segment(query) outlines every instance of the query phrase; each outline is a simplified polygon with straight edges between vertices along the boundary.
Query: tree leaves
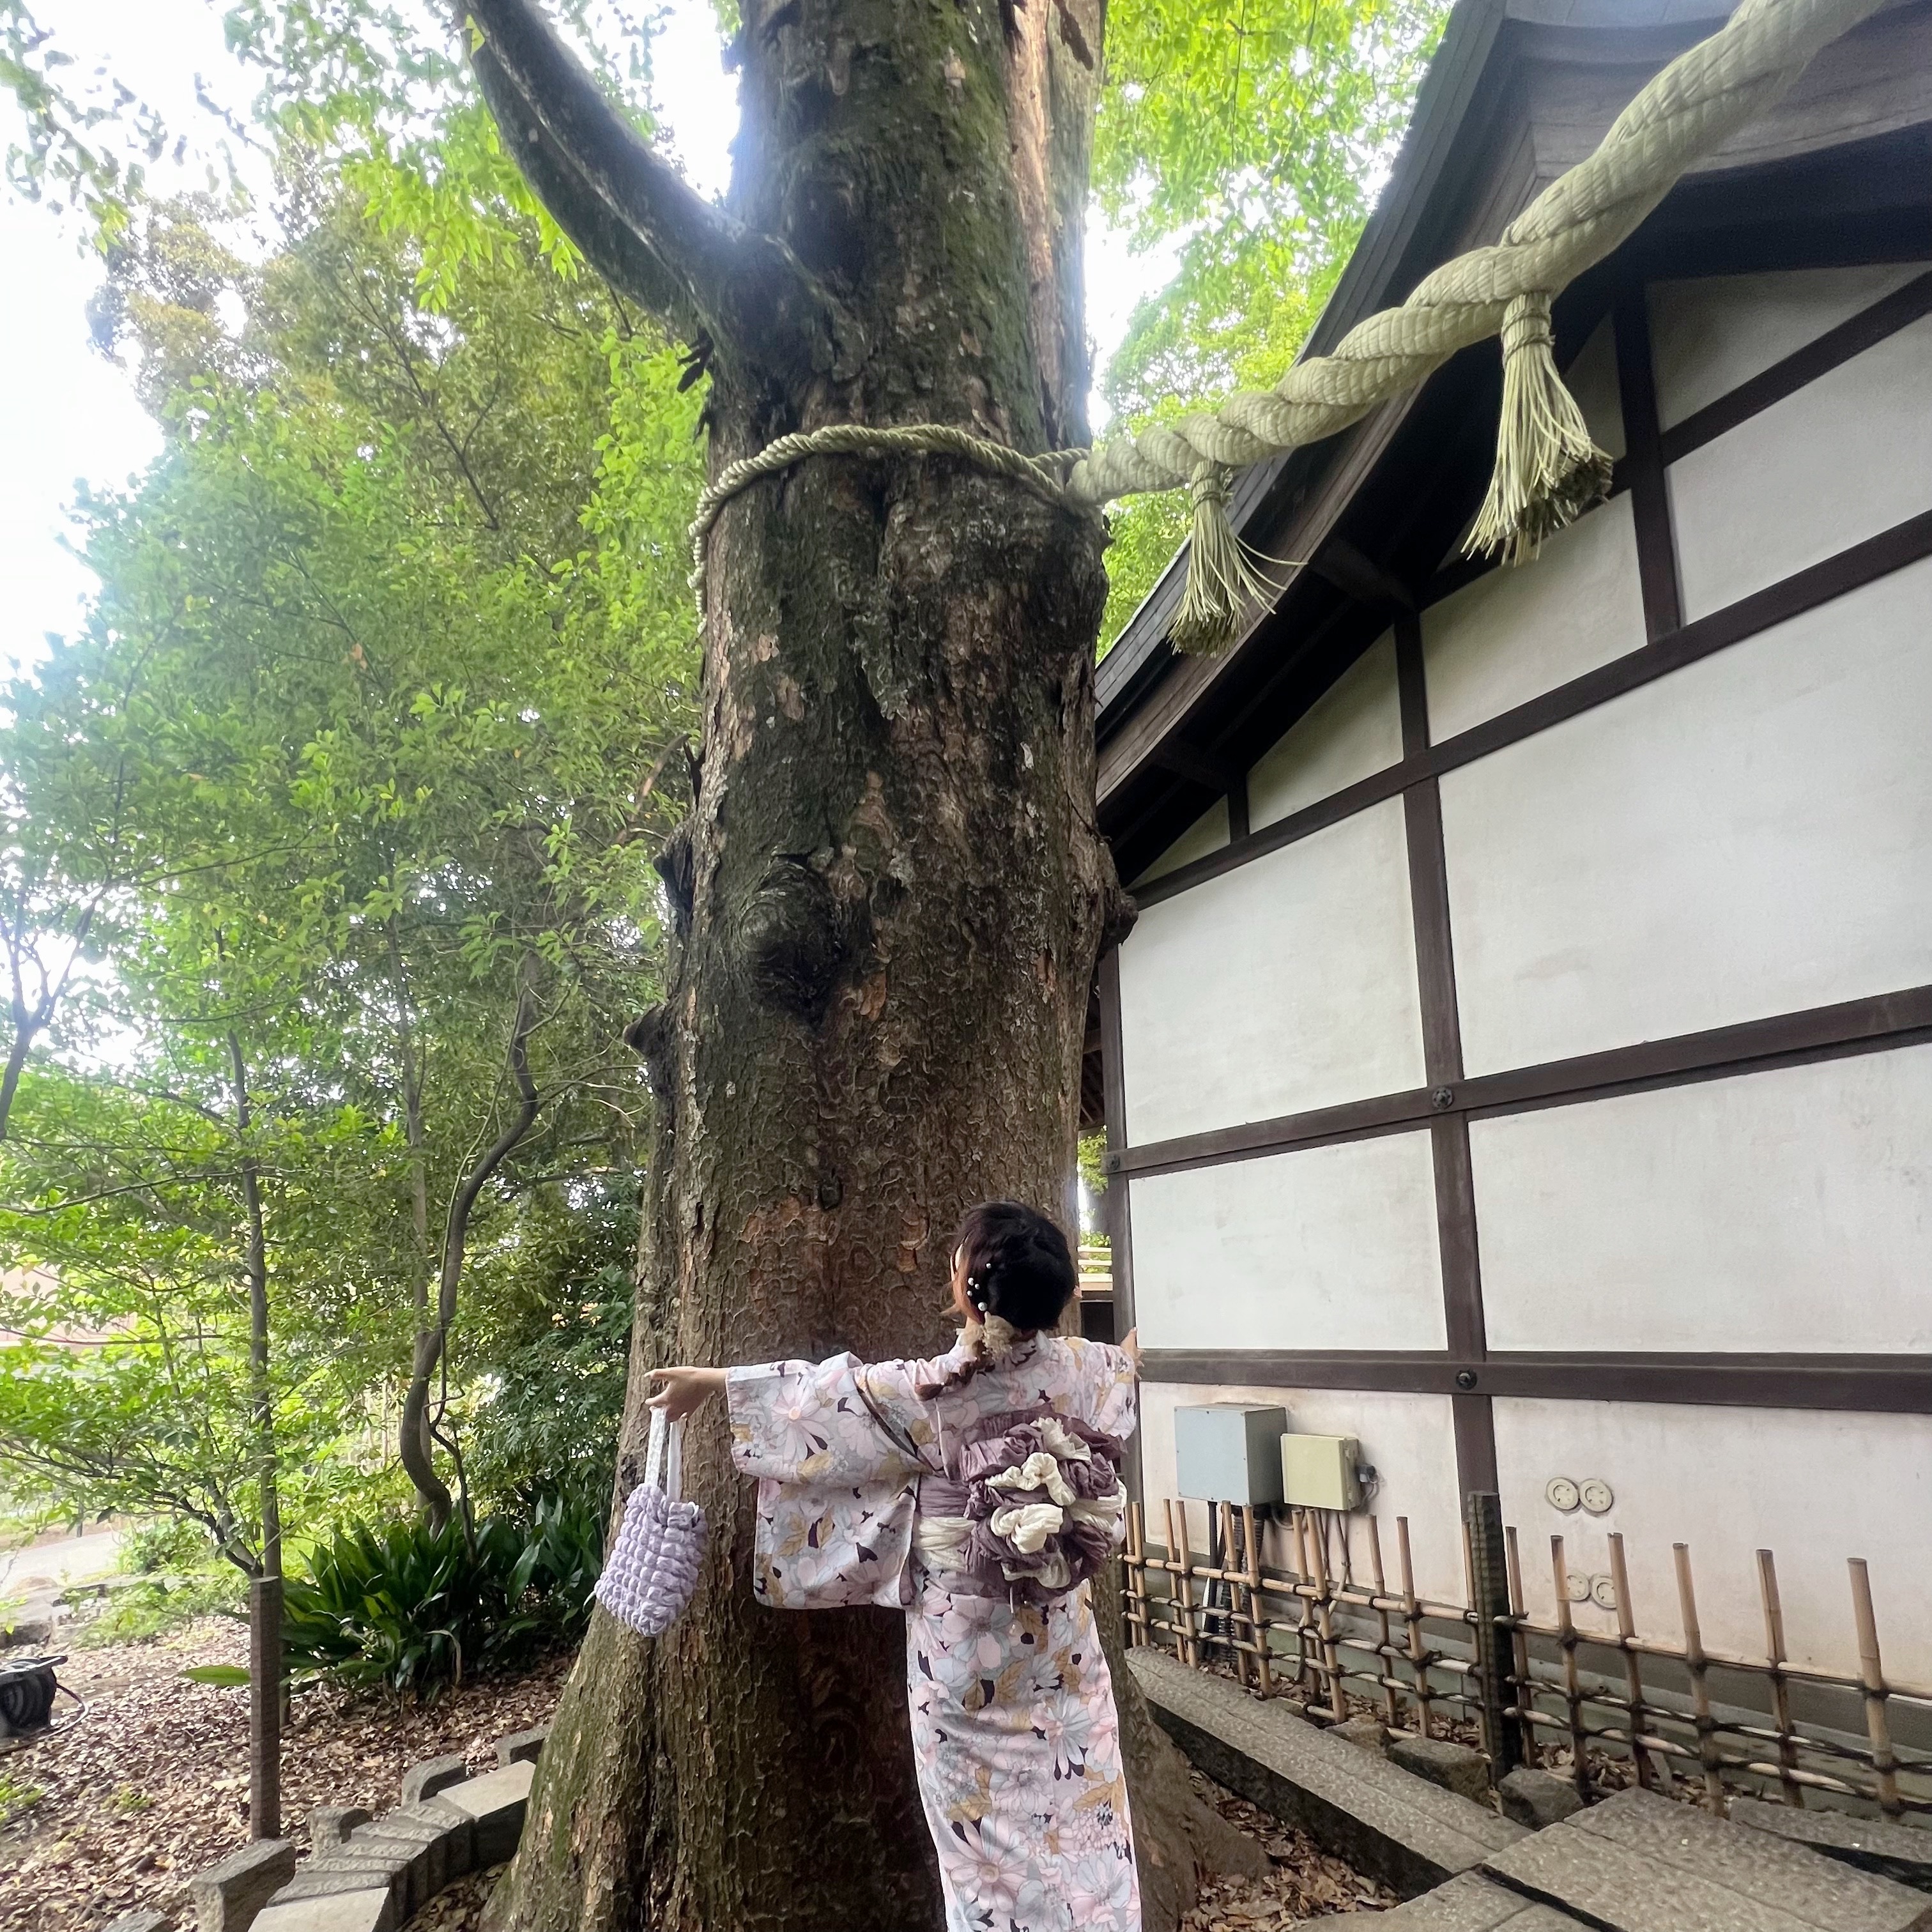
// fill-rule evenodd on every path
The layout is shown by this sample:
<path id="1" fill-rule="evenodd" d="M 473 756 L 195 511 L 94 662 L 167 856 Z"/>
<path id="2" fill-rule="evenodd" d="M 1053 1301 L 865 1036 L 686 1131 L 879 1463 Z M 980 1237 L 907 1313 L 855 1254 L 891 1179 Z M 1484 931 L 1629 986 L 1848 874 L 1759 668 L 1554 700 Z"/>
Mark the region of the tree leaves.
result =
<path id="1" fill-rule="evenodd" d="M 1108 11 L 1107 80 L 1096 127 L 1094 176 L 1097 204 L 1138 252 L 1180 236 L 1179 268 L 1166 289 L 1138 305 L 1101 384 L 1110 406 L 1128 428 L 1171 416 L 1229 388 L 1271 385 L 1292 362 L 1353 246 L 1406 122 L 1416 87 L 1448 10 L 1438 0 L 1129 0 Z M 1186 534 L 1186 505 L 1157 497 L 1132 501 L 1115 514 L 1103 641 L 1112 642 Z"/>

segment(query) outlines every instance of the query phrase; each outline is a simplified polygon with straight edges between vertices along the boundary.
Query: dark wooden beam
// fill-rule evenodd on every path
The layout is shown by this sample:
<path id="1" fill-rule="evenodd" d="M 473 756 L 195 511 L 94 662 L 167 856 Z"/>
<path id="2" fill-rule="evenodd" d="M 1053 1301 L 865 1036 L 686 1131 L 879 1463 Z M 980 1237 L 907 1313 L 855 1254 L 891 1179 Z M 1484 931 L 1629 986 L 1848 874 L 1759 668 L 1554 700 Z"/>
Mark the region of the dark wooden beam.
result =
<path id="1" fill-rule="evenodd" d="M 1142 1370 L 1147 1381 L 1288 1389 L 1308 1388 L 1468 1396 L 1584 1400 L 1907 1414 L 1932 1414 L 1932 1356 L 1917 1354 L 1609 1353 L 1492 1353 L 1480 1359 L 1422 1352 L 1148 1350 Z"/>
<path id="2" fill-rule="evenodd" d="M 1408 587 L 1340 535 L 1331 535 L 1323 544 L 1312 562 L 1315 572 L 1336 588 L 1364 604 L 1413 611 L 1416 599 Z"/>
<path id="3" fill-rule="evenodd" d="M 1932 1038 L 1932 984 L 1496 1073 L 1109 1151 L 1108 1168 L 1130 1174 L 1160 1173 L 1417 1128 L 1448 1114 L 1487 1118 L 1749 1072 L 1912 1044 Z"/>
<path id="4" fill-rule="evenodd" d="M 1217 795 L 1225 795 L 1244 781 L 1244 773 L 1207 752 L 1178 740 L 1168 740 L 1156 748 L 1150 761 L 1158 768 L 1197 784 Z"/>
<path id="5" fill-rule="evenodd" d="M 1652 643 L 1682 629 L 1683 622 L 1679 577 L 1661 447 L 1646 294 L 1642 283 L 1633 280 L 1620 290 L 1613 310 L 1616 360 L 1626 446 L 1623 467 L 1629 477 L 1642 595 L 1648 640 Z"/>

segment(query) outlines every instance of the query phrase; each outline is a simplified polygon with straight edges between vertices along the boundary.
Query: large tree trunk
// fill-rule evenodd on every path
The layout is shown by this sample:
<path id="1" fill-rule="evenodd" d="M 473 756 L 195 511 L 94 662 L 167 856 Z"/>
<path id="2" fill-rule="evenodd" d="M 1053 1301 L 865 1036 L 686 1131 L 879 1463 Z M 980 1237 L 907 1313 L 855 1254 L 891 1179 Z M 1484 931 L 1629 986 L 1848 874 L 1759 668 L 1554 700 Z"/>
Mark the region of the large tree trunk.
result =
<path id="1" fill-rule="evenodd" d="M 970 1203 L 1016 1196 L 1071 1220 L 1078 1067 L 1096 952 L 1128 910 L 1094 818 L 1093 652 L 1105 591 L 1102 527 L 952 459 L 815 458 L 734 500 L 709 544 L 701 766 L 691 814 L 662 860 L 674 926 L 667 1000 L 633 1028 L 658 1102 L 620 1489 L 636 1480 L 646 1367 L 671 1360 L 725 1364 L 851 1349 L 872 1358 L 938 1352 L 952 1228 Z M 1100 45 L 1101 0 L 749 0 L 741 41 L 745 116 L 730 222 L 680 194 L 563 80 L 520 0 L 473 0 L 484 88 L 539 190 L 599 264 L 708 346 L 714 466 L 825 422 L 946 422 L 1032 452 L 1083 439 L 1088 372 L 1080 303 L 1079 233 Z M 542 1757 L 522 1849 L 492 1912 L 502 1932 L 937 1928 L 938 1876 L 912 1778 L 902 1617 L 888 1612 L 775 1615 L 751 1601 L 752 1496 L 728 1468 L 724 1418 L 714 1408 L 689 1429 L 686 1477 L 713 1526 L 709 1568 L 686 1620 L 651 1644 L 596 1618 Z M 1144 1868 L 1160 1871 L 1149 1925 L 1168 1925 L 1194 1877 L 1184 1780 L 1147 1776 L 1162 1746 L 1123 1672 Z"/>

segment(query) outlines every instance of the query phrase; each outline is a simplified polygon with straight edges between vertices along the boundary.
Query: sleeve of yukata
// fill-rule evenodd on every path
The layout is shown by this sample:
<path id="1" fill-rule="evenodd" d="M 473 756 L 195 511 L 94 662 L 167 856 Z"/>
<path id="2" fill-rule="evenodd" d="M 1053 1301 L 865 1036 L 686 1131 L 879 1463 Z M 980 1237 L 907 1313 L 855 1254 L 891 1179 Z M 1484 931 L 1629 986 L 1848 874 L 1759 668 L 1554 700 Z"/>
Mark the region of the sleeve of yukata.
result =
<path id="1" fill-rule="evenodd" d="M 866 1603 L 902 1606 L 908 1598 L 908 1572 L 916 1522 L 920 1464 L 909 1442 L 902 1445 L 889 1408 L 872 1392 L 878 1372 L 848 1354 L 817 1364 L 795 1360 L 731 1370 L 726 1378 L 733 1460 L 740 1472 L 758 1479 L 753 1570 L 754 1597 L 776 1610 L 809 1610 Z"/>
<path id="2" fill-rule="evenodd" d="M 865 1365 L 849 1352 L 817 1364 L 794 1360 L 730 1369 L 726 1382 L 733 1460 L 741 1472 L 763 1481 L 818 1486 L 896 1481 L 920 1472 L 915 1443 L 906 1432 L 892 1376 L 900 1364 Z"/>
<path id="3" fill-rule="evenodd" d="M 1085 1345 L 1094 1360 L 1091 1426 L 1125 1442 L 1134 1434 L 1138 1422 L 1138 1378 L 1132 1360 L 1123 1349 L 1108 1345 L 1090 1342 Z"/>

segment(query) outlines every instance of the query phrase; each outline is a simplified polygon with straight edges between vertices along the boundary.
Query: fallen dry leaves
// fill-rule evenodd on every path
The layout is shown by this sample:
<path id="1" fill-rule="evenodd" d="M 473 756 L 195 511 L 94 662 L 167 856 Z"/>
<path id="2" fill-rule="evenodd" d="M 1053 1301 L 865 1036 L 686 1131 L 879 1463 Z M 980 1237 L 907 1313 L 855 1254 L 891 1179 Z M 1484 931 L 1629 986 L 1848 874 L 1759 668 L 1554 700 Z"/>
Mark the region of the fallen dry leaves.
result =
<path id="1" fill-rule="evenodd" d="M 248 1690 L 186 1682 L 178 1673 L 191 1664 L 246 1664 L 246 1633 L 238 1624 L 209 1620 L 152 1642 L 74 1652 L 59 1676 L 88 1702 L 84 1716 L 62 1700 L 62 1728 L 0 1758 L 0 1772 L 15 1785 L 39 1787 L 42 1796 L 0 1832 L 0 1932 L 93 1932 L 122 1911 L 149 1906 L 184 1916 L 186 1880 L 248 1842 Z M 493 1766 L 497 1738 L 548 1720 L 568 1660 L 554 1658 L 519 1676 L 468 1684 L 425 1707 L 310 1692 L 296 1698 L 284 1740 L 284 1832 L 307 1852 L 306 1814 L 316 1804 L 357 1805 L 378 1812 L 398 1802 L 402 1772 L 423 1759 L 463 1751 L 476 1771 Z"/>
<path id="2" fill-rule="evenodd" d="M 1396 1895 L 1321 1849 L 1307 1836 L 1192 1771 L 1190 1775 L 1197 1792 L 1238 1829 L 1260 1844 L 1271 1859 L 1271 1870 L 1259 1877 L 1210 1880 L 1194 1908 L 1182 1921 L 1183 1932 L 1282 1932 L 1317 1917 L 1388 1910 L 1400 1902 Z"/>
<path id="3" fill-rule="evenodd" d="M 94 1932 L 122 1911 L 150 1906 L 186 1917 L 185 1880 L 248 1842 L 247 1690 L 187 1682 L 178 1673 L 192 1664 L 245 1663 L 246 1633 L 233 1624 L 208 1621 L 154 1642 L 75 1653 L 61 1676 L 88 1701 L 83 1718 L 0 1759 L 0 1771 L 15 1784 L 40 1787 L 40 1798 L 0 1832 L 0 1932 Z M 468 1685 L 427 1707 L 309 1694 L 296 1700 L 284 1740 L 284 1829 L 307 1852 L 306 1814 L 314 1804 L 357 1804 L 377 1812 L 397 1802 L 401 1773 L 416 1761 L 462 1750 L 476 1771 L 489 1767 L 499 1736 L 546 1722 L 556 1703 L 568 1660 L 558 1658 L 517 1677 Z M 1280 1932 L 1316 1917 L 1387 1910 L 1397 1900 L 1305 1836 L 1194 1773 L 1197 1790 L 1269 1853 L 1273 1868 L 1260 1879 L 1212 1881 L 1184 1923 L 1184 1932 Z M 466 1877 L 427 1905 L 405 1932 L 473 1932 L 500 1868 Z"/>

